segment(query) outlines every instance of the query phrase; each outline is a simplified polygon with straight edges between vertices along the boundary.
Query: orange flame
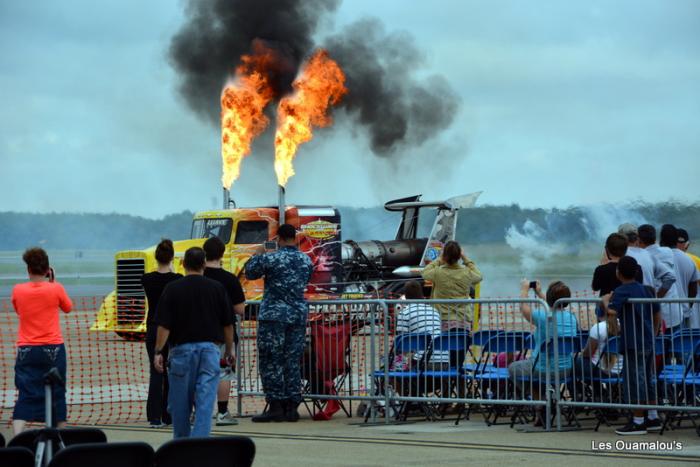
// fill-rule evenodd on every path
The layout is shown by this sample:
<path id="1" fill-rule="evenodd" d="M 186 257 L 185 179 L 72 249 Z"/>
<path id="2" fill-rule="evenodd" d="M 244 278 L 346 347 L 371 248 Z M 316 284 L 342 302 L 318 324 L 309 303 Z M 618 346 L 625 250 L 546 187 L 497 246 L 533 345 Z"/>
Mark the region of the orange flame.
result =
<path id="1" fill-rule="evenodd" d="M 329 57 L 328 52 L 324 50 L 318 50 L 308 61 L 303 68 L 300 75 L 293 84 L 294 94 L 281 100 L 278 107 L 277 116 L 277 128 L 275 138 L 275 159 L 274 166 L 279 185 L 286 186 L 288 179 L 295 174 L 292 163 L 299 145 L 311 140 L 313 136 L 312 127 L 324 127 L 332 124 L 332 119 L 327 113 L 330 106 L 337 104 L 348 91 L 344 84 L 345 76 L 339 65 Z"/>
<path id="2" fill-rule="evenodd" d="M 252 141 L 266 128 L 269 122 L 268 117 L 264 115 L 263 110 L 273 97 L 273 90 L 270 83 L 268 70 L 272 67 L 277 59 L 275 52 L 256 41 L 253 45 L 253 54 L 241 56 L 241 63 L 237 68 L 233 83 L 226 86 L 222 92 L 221 100 L 222 156 L 223 168 L 222 183 L 225 188 L 230 188 L 233 183 L 240 176 L 240 166 L 244 157 L 250 154 Z"/>

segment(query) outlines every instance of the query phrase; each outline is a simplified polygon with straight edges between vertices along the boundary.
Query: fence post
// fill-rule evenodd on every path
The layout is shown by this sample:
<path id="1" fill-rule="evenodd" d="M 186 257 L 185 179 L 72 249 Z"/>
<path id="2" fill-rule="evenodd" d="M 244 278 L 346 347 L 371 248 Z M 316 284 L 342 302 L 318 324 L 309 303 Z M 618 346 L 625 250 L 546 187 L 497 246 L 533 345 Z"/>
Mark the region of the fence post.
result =
<path id="1" fill-rule="evenodd" d="M 388 387 L 388 383 L 389 359 L 388 355 L 389 345 L 389 311 L 388 306 L 385 301 L 381 301 L 383 316 L 383 354 L 384 376 L 385 415 L 385 424 L 389 424 L 390 412 L 390 406 L 392 402 L 390 393 Z"/>
<path id="2" fill-rule="evenodd" d="M 238 341 L 239 342 L 235 343 L 236 349 L 236 369 L 237 391 L 237 416 L 240 417 L 242 416 L 242 404 L 243 404 L 241 391 L 242 383 L 242 374 L 241 376 L 242 366 L 241 350 L 244 346 L 241 345 L 241 343 L 243 338 L 241 330 L 241 317 L 236 314 L 236 334 L 238 337 Z"/>
<path id="3" fill-rule="evenodd" d="M 370 393 L 372 397 L 375 397 L 376 393 L 376 388 L 374 375 L 375 369 L 375 364 L 376 348 L 375 344 L 376 330 L 376 308 L 378 307 L 370 305 L 370 358 Z M 376 404 L 373 398 L 370 403 L 370 409 L 371 423 L 376 423 Z"/>
<path id="4" fill-rule="evenodd" d="M 554 392 L 554 401 L 556 405 L 556 410 L 555 415 L 557 431 L 561 431 L 561 416 L 560 395 L 559 391 L 560 385 L 559 365 L 558 324 L 558 319 L 557 310 L 560 305 L 557 301 L 550 311 L 552 315 L 553 328 L 551 337 L 554 348 L 553 357 L 553 362 L 549 364 L 549 360 L 547 357 L 548 371 L 548 380 L 550 371 L 554 370 L 554 386 L 551 390 L 548 382 L 547 385 L 547 415 L 546 430 L 551 432 L 551 405 L 552 401 L 551 392 Z"/>

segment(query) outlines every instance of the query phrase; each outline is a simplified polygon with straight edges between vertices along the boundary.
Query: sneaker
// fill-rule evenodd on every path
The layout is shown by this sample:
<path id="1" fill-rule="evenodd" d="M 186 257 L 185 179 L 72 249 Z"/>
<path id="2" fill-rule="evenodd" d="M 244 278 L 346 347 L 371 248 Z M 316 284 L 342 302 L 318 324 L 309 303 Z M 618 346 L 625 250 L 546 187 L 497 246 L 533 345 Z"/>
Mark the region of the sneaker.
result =
<path id="1" fill-rule="evenodd" d="M 216 426 L 227 426 L 238 425 L 238 420 L 232 416 L 229 412 L 222 414 L 217 412 L 216 419 Z"/>
<path id="2" fill-rule="evenodd" d="M 645 427 L 648 432 L 660 432 L 662 429 L 662 424 L 660 418 L 652 419 L 645 418 Z"/>
<path id="3" fill-rule="evenodd" d="M 629 422 L 628 424 L 621 428 L 616 429 L 615 432 L 619 435 L 625 436 L 626 435 L 642 435 L 647 434 L 647 430 L 644 424 L 636 424 L 633 422 Z"/>
<path id="4" fill-rule="evenodd" d="M 157 428 L 162 428 L 165 426 L 161 421 L 157 420 L 152 420 L 154 421 L 149 421 L 149 424 L 150 428 L 159 429 Z"/>

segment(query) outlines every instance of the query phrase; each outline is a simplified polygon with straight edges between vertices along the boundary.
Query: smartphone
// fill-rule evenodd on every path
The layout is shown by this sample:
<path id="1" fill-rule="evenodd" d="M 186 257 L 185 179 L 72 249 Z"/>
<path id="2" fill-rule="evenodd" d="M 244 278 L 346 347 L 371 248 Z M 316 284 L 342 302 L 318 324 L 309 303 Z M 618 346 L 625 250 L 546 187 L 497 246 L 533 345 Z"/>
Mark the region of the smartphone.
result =
<path id="1" fill-rule="evenodd" d="M 529 286 L 529 288 L 535 290 L 537 287 L 537 281 L 530 281 Z"/>
<path id="2" fill-rule="evenodd" d="M 278 245 L 276 241 L 268 241 L 264 242 L 264 247 L 266 251 L 275 251 L 278 249 Z"/>

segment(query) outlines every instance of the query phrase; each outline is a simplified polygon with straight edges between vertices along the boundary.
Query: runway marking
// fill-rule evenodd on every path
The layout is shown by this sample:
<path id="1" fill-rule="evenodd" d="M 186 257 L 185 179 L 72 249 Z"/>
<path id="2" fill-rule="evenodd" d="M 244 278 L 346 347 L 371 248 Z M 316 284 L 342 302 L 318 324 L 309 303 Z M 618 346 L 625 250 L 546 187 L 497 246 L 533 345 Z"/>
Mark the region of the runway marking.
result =
<path id="1" fill-rule="evenodd" d="M 393 445 L 471 450 L 563 455 L 608 457 L 622 459 L 629 459 L 696 463 L 700 462 L 700 456 L 688 456 L 673 454 L 642 453 L 628 452 L 607 452 L 572 449 L 485 444 L 418 440 L 405 440 L 389 438 L 365 438 L 346 436 L 269 433 L 246 431 L 226 431 L 212 430 L 211 434 L 215 436 L 223 436 L 240 435 L 255 438 L 282 439 L 304 441 L 316 441 L 384 445 Z M 149 433 L 169 433 L 170 429 L 156 429 L 141 427 L 130 427 L 122 425 L 94 425 L 98 427 L 120 431 L 135 431 Z"/>

